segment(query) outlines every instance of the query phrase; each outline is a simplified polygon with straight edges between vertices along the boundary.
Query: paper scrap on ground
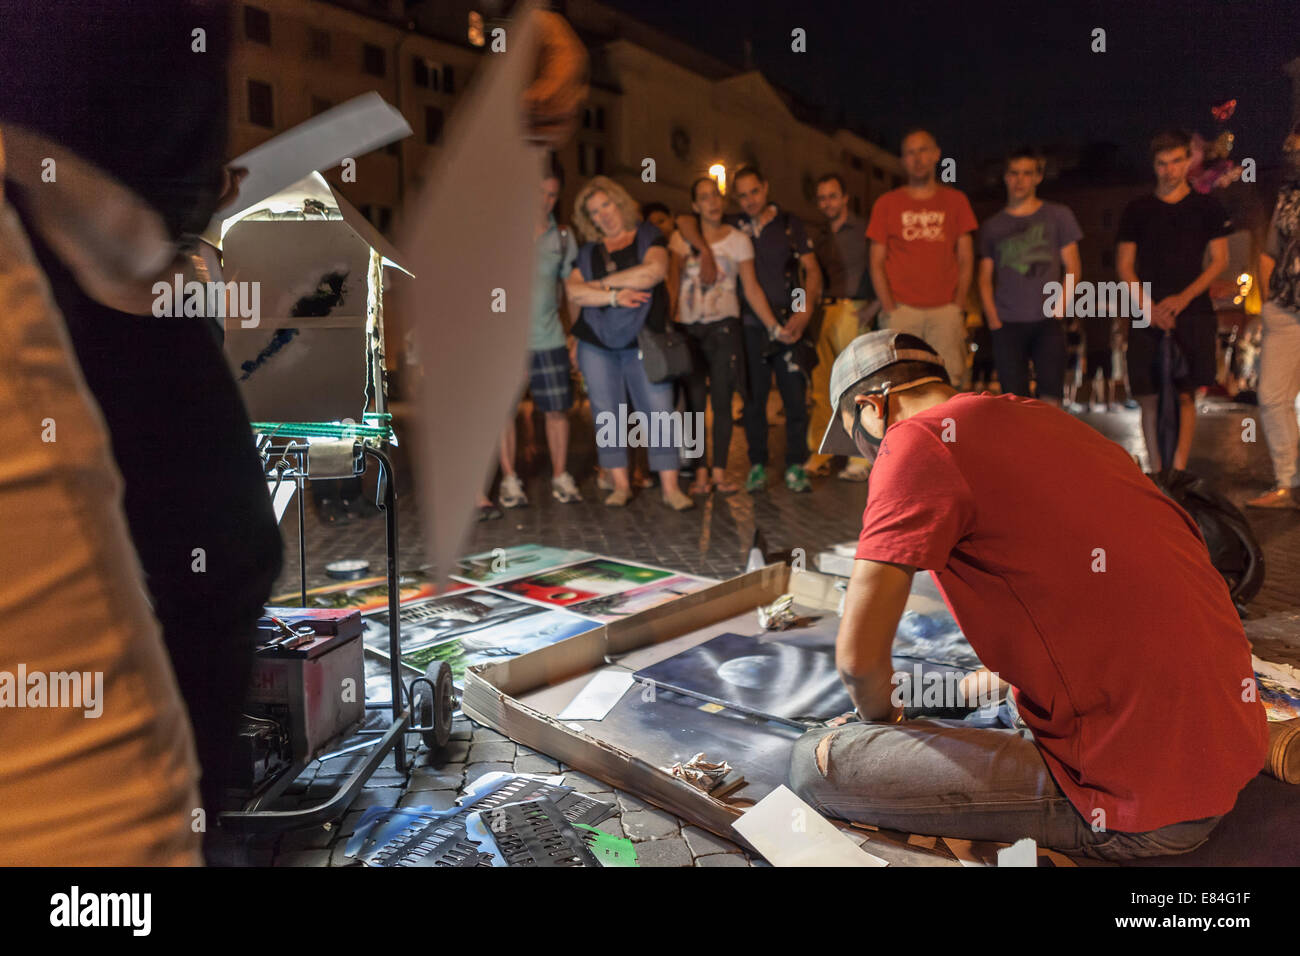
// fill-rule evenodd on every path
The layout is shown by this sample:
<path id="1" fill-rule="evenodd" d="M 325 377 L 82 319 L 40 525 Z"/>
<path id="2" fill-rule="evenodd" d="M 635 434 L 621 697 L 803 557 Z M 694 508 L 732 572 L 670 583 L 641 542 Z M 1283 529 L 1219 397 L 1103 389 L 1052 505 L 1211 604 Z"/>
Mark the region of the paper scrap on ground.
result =
<path id="1" fill-rule="evenodd" d="M 558 715 L 559 720 L 603 720 L 635 681 L 631 672 L 622 668 L 610 668 L 597 672 Z"/>
<path id="2" fill-rule="evenodd" d="M 400 111 L 387 103 L 379 93 L 370 91 L 323 112 L 233 159 L 228 165 L 248 169 L 248 175 L 240 185 L 237 208 L 225 210 L 209 224 L 207 234 L 220 234 L 221 222 L 237 216 L 244 210 L 301 180 L 312 172 L 331 168 L 347 158 L 356 158 L 411 134 L 412 130 Z"/>
<path id="3" fill-rule="evenodd" d="M 465 539 L 476 517 L 474 503 L 495 463 L 498 438 L 514 407 L 525 375 L 543 150 L 526 142 L 521 98 L 534 73 L 536 22 L 529 3 L 512 17 L 508 52 L 487 56 L 449 122 L 445 138 L 418 198 L 404 207 L 401 247 L 417 277 L 396 286 L 389 330 L 410 330 L 422 376 L 411 402 L 412 418 L 408 433 L 412 447 L 424 547 L 440 584 L 454 571 Z"/>
<path id="4" fill-rule="evenodd" d="M 1000 844 L 943 837 L 943 842 L 963 866 L 972 867 L 982 867 L 996 865 L 997 859 L 996 852 Z"/>
<path id="5" fill-rule="evenodd" d="M 774 866 L 783 867 L 812 866 L 861 867 L 884 867 L 888 862 L 860 848 L 849 838 L 786 787 L 780 786 L 741 816 L 732 826 Z"/>
<path id="6" fill-rule="evenodd" d="M 997 867 L 1034 867 L 1038 866 L 1036 842 L 1031 838 L 1022 838 L 1010 846 L 997 850 Z"/>
<path id="7" fill-rule="evenodd" d="M 918 834 L 910 834 L 907 841 L 909 844 L 927 849 L 933 849 L 937 846 L 938 837 Z"/>

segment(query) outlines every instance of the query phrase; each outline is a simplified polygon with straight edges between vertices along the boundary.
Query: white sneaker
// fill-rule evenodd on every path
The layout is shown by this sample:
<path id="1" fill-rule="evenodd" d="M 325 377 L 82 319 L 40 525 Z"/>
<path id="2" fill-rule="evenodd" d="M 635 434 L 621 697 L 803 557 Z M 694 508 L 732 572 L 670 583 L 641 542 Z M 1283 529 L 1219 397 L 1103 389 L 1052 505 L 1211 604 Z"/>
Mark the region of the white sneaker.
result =
<path id="1" fill-rule="evenodd" d="M 521 482 L 517 476 L 506 476 L 502 478 L 500 489 L 500 503 L 505 508 L 517 508 L 527 505 L 528 501 Z"/>
<path id="2" fill-rule="evenodd" d="M 566 471 L 559 476 L 552 479 L 551 486 L 553 499 L 561 503 L 573 503 L 582 501 L 582 497 L 571 474 Z"/>

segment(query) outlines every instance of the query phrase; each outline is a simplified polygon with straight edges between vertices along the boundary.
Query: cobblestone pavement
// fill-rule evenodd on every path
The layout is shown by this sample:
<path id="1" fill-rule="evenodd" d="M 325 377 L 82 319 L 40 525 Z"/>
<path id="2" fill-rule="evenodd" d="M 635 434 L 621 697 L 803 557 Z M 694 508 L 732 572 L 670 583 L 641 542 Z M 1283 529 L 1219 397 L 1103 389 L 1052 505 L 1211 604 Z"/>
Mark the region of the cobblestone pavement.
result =
<path id="1" fill-rule="evenodd" d="M 550 500 L 544 444 L 539 426 L 540 460 L 521 467 L 531 505 L 506 512 L 504 519 L 476 524 L 466 553 L 527 542 L 582 549 L 720 579 L 741 573 L 754 528 L 761 529 L 773 549 L 805 548 L 810 566 L 817 551 L 857 536 L 867 486 L 830 477 L 813 479 L 813 493 L 800 495 L 786 491 L 774 466 L 769 490 L 758 494 L 714 495 L 694 511 L 678 514 L 660 504 L 657 488 L 643 490 L 626 509 L 605 509 L 593 481 L 594 455 L 590 418 L 576 415 L 570 465 L 587 500 L 565 506 Z M 391 756 L 374 776 L 339 827 L 286 834 L 230 847 L 230 862 L 304 866 L 347 865 L 343 847 L 364 807 L 375 805 L 451 806 L 457 794 L 481 774 L 496 770 L 566 774 L 566 783 L 616 805 L 619 811 L 601 829 L 635 840 L 641 866 L 763 866 L 736 846 L 565 766 L 459 716 L 449 746 L 436 763 L 421 744 L 408 775 L 397 773 Z M 1252 407 L 1203 402 L 1190 470 L 1208 478 L 1236 504 L 1269 486 L 1272 472 L 1261 434 L 1255 443 L 1243 442 L 1243 421 L 1256 415 Z M 1268 579 L 1249 609 L 1251 617 L 1300 608 L 1300 512 L 1255 512 L 1249 518 L 1264 547 Z M 384 525 L 378 517 L 325 526 L 307 509 L 308 587 L 329 582 L 322 571 L 326 562 L 343 558 L 367 558 L 376 574 L 384 568 Z M 305 804 L 318 803 L 360 758 L 350 755 L 310 766 L 294 787 Z M 422 565 L 416 515 L 404 469 L 399 463 L 399 542 L 403 570 Z M 1083 419 L 1136 454 L 1142 444 L 1135 410 L 1081 415 Z M 278 590 L 292 590 L 298 583 L 296 516 L 292 508 L 285 519 L 286 565 Z M 746 465 L 743 433 L 737 427 L 730 457 L 732 478 L 741 482 Z M 780 462 L 784 430 L 774 410 L 771 444 L 773 462 Z M 1087 488 L 1064 489 L 1064 493 L 1085 496 Z"/>

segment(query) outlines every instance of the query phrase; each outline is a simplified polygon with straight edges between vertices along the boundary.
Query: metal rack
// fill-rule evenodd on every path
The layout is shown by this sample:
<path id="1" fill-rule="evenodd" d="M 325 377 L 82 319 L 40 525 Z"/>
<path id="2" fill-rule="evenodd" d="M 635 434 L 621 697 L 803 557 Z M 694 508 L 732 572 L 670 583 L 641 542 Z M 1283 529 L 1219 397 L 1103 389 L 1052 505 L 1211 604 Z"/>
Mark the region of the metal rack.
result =
<path id="1" fill-rule="evenodd" d="M 394 748 L 398 771 L 408 771 L 406 733 L 419 732 L 430 742 L 448 729 L 452 703 L 428 674 L 404 684 L 400 674 L 400 578 L 398 564 L 398 533 L 392 460 L 373 440 L 357 439 L 354 444 L 354 478 L 363 476 L 371 460 L 379 466 L 376 505 L 385 514 L 389 628 L 389 663 L 392 697 L 388 702 L 365 702 L 365 711 L 390 710 L 390 723 L 385 729 L 355 726 L 329 743 L 339 748 L 298 756 L 267 789 L 248 802 L 242 810 L 221 812 L 221 824 L 245 833 L 270 832 L 328 824 L 341 819 L 365 783 Z M 294 481 L 298 503 L 301 606 L 307 606 L 306 581 L 305 484 L 309 477 L 309 443 L 299 437 L 281 438 L 274 433 L 259 436 L 258 444 L 268 481 L 276 481 L 272 496 L 284 480 Z M 369 748 L 369 754 L 332 796 L 316 806 L 296 810 L 267 810 L 312 761 L 329 759 Z M 378 738 L 338 746 L 355 737 Z M 355 431 L 380 429 L 373 426 L 349 426 Z"/>

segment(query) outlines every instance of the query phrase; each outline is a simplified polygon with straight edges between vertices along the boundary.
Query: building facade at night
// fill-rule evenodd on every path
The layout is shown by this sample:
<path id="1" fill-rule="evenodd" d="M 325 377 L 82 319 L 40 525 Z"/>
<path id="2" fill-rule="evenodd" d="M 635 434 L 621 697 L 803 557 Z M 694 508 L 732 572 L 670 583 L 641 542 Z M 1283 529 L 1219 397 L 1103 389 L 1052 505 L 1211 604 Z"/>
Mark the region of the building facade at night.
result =
<path id="1" fill-rule="evenodd" d="M 592 72 L 591 92 L 576 134 L 559 155 L 568 177 L 560 217 L 569 218 L 569 203 L 581 181 L 603 172 L 620 182 L 640 201 L 661 200 L 675 212 L 689 211 L 688 184 L 720 163 L 729 176 L 744 163 L 757 163 L 771 182 L 774 198 L 800 215 L 819 220 L 814 200 L 814 182 L 822 173 L 838 172 L 846 183 L 854 210 L 865 216 L 877 196 L 903 181 L 898 156 L 848 130 L 818 126 L 808 109 L 768 82 L 758 70 L 740 70 L 592 0 L 571 0 L 558 6 L 589 48 Z M 492 27 L 485 4 L 450 2 L 404 4 L 401 0 L 258 0 L 236 4 L 230 63 L 230 154 L 238 155 L 326 109 L 374 89 L 404 114 L 414 133 L 405 140 L 357 159 L 356 182 L 341 182 L 339 169 L 322 171 L 381 231 L 392 232 L 403 198 L 419 187 L 441 144 L 444 124 L 486 52 L 485 31 Z M 654 159 L 654 182 L 643 179 L 647 159 Z"/>

